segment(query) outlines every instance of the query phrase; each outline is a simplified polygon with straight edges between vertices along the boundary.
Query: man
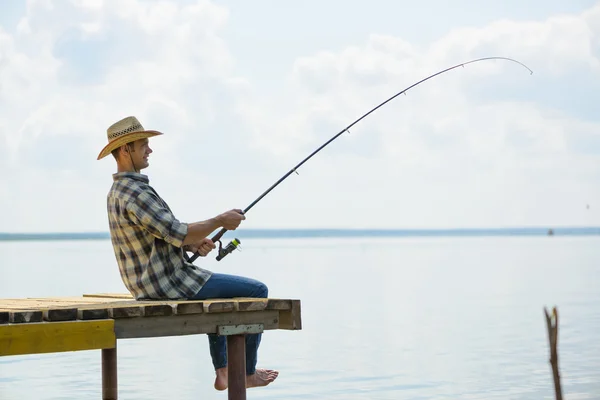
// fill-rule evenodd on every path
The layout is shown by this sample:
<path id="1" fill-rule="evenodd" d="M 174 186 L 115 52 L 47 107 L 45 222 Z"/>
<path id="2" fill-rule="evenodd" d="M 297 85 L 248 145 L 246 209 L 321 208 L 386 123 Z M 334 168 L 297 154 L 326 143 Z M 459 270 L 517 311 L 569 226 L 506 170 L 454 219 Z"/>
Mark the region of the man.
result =
<path id="1" fill-rule="evenodd" d="M 149 184 L 149 178 L 139 172 L 149 166 L 148 158 L 152 151 L 149 145 L 149 138 L 163 133 L 155 130 L 145 130 L 136 117 L 127 117 L 111 125 L 107 130 L 108 143 L 98 155 L 98 161 L 111 153 L 117 162 L 117 173 L 113 174 L 113 184 L 107 196 L 107 208 L 111 240 L 123 282 L 135 299 L 196 299 L 246 297 L 268 298 L 268 287 L 261 282 L 248 278 L 217 273 L 195 266 L 184 259 L 184 251 L 198 252 L 203 257 L 217 246 L 206 236 L 218 229 L 235 230 L 245 218 L 241 209 L 230 210 L 206 220 L 190 223 L 181 222 L 174 215 L 167 204 Z M 261 338 L 260 334 L 246 335 L 246 387 L 265 386 L 274 381 L 279 374 L 275 370 L 256 369 L 257 353 Z M 227 362 L 225 337 L 210 333 L 209 338 L 210 352 L 216 375 L 214 386 L 218 391 L 227 389 Z"/>

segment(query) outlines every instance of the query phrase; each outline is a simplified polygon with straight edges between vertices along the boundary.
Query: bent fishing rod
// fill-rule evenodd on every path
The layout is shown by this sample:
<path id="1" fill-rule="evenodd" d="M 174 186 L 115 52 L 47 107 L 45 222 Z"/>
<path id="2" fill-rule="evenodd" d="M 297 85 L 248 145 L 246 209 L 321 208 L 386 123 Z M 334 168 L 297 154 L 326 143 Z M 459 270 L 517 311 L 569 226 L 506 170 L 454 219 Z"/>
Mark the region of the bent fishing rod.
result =
<path id="1" fill-rule="evenodd" d="M 293 173 L 298 174 L 297 169 L 316 154 L 329 144 L 362 120 L 375 111 L 400 95 L 405 93 L 412 88 L 430 79 L 456 68 L 477 62 L 488 60 L 504 60 L 516 63 L 529 70 L 530 74 L 534 74 L 532 70 L 524 64 L 514 59 L 506 57 L 483 57 L 458 64 L 435 73 L 413 84 L 392 96 L 369 111 L 357 119 L 315 150 L 308 156 L 290 170 L 277 181 L 241 212 L 245 214 L 259 202 L 264 197 Z M 240 243 L 239 239 L 235 238 L 223 249 L 222 247 L 221 238 L 227 229 L 223 228 L 210 239 L 215 243 L 219 242 L 219 247 L 218 254 L 216 258 L 219 261 L 238 247 Z M 192 262 L 201 255 L 196 251 L 193 256 L 187 261 Z"/>

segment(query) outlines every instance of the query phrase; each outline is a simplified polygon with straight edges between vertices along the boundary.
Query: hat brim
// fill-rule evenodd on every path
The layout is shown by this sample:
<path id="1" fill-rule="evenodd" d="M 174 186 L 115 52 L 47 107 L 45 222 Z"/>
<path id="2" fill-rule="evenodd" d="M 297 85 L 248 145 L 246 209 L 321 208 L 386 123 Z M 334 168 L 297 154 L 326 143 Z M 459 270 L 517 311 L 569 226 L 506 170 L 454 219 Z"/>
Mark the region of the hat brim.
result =
<path id="1" fill-rule="evenodd" d="M 158 131 L 152 130 L 146 130 L 144 131 L 133 132 L 122 136 L 106 145 L 101 151 L 98 156 L 97 161 L 105 157 L 109 154 L 115 149 L 126 144 L 137 140 L 151 137 L 161 135 L 164 133 Z"/>

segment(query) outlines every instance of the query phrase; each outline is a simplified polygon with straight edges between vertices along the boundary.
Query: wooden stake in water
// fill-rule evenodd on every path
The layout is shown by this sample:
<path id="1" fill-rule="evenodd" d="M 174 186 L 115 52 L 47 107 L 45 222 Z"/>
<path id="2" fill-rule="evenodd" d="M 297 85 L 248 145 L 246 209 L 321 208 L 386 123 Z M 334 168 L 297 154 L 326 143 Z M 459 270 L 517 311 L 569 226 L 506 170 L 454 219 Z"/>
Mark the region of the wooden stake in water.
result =
<path id="1" fill-rule="evenodd" d="M 550 351 L 550 363 L 552 368 L 556 398 L 558 400 L 562 400 L 562 393 L 558 363 L 558 354 L 557 350 L 558 334 L 558 315 L 556 307 L 554 307 L 551 316 L 545 307 L 544 310 L 546 319 Z"/>

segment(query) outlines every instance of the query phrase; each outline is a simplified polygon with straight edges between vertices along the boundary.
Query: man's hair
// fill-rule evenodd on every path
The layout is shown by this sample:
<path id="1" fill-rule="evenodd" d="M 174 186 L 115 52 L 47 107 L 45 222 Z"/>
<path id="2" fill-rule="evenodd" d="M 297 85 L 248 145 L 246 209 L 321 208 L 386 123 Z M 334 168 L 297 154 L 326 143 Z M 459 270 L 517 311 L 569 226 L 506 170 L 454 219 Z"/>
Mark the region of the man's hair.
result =
<path id="1" fill-rule="evenodd" d="M 118 148 L 115 149 L 111 152 L 112 156 L 116 159 L 114 160 L 118 160 L 118 152 L 120 151 L 121 147 L 120 145 Z"/>
<path id="2" fill-rule="evenodd" d="M 133 145 L 134 142 L 129 142 L 113 150 L 111 153 L 115 159 L 116 160 L 118 160 L 118 154 L 120 150 L 123 146 L 126 146 L 130 148 L 130 151 L 134 152 L 135 150 L 134 146 Z"/>

